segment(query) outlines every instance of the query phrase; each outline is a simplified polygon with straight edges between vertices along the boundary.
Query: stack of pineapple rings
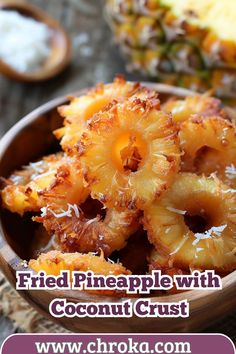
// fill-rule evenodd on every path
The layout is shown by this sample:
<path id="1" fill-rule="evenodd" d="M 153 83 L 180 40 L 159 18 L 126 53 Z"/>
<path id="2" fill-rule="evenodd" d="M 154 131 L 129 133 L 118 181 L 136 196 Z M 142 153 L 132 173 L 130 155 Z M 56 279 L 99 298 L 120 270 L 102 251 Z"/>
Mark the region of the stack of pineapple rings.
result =
<path id="1" fill-rule="evenodd" d="M 222 275 L 236 269 L 236 162 L 236 130 L 230 113 L 217 99 L 204 95 L 194 95 L 182 100 L 172 99 L 166 102 L 160 102 L 157 92 L 117 77 L 112 84 L 101 84 L 83 96 L 72 98 L 70 104 L 59 108 L 59 112 L 64 118 L 64 126 L 53 133 L 61 142 L 63 152 L 45 157 L 15 172 L 6 180 L 2 193 L 3 206 L 13 212 L 22 215 L 29 211 L 34 214 L 33 220 L 43 225 L 51 240 L 49 251 L 28 263 L 35 271 L 44 270 L 49 274 L 58 275 L 62 269 L 91 270 L 98 274 L 129 274 L 136 271 L 132 264 L 141 261 L 137 252 L 139 248 L 147 259 L 149 270 L 159 269 L 170 274 L 177 272 L 189 272 L 194 269 L 214 269 Z M 111 261 L 116 253 L 116 260 L 125 249 L 129 256 L 129 263 L 124 264 Z M 142 229 L 146 230 L 149 247 L 143 247 L 143 240 L 146 236 Z M 134 235 L 138 241 L 129 248 L 129 243 Z M 130 253 L 133 246 L 137 253 Z"/>

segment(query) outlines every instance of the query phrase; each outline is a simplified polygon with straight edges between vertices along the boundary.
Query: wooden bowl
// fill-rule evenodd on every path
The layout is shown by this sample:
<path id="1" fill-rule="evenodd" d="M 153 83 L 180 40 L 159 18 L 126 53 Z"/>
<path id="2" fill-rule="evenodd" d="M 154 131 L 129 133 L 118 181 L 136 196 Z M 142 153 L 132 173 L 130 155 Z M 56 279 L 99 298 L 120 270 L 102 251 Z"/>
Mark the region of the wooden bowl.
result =
<path id="1" fill-rule="evenodd" d="M 28 82 L 36 82 L 49 79 L 60 73 L 69 63 L 71 58 L 71 45 L 70 40 L 67 34 L 60 24 L 46 13 L 39 8 L 29 4 L 30 3 L 7 0 L 9 1 L 0 0 L 0 10 L 13 10 L 27 17 L 31 17 L 37 21 L 43 23 L 49 27 L 52 33 L 51 38 L 51 51 L 45 62 L 37 70 L 30 72 L 19 72 L 2 60 L 0 58 L 0 73 L 1 73 L 8 77 L 19 81 Z"/>
<path id="2" fill-rule="evenodd" d="M 50 318 L 59 324 L 75 332 L 188 332 L 197 331 L 212 324 L 214 321 L 222 319 L 236 304 L 236 271 L 223 278 L 223 289 L 210 291 L 195 290 L 179 294 L 152 298 L 153 301 L 170 302 L 175 302 L 187 299 L 190 304 L 190 317 L 185 319 L 177 318 L 139 318 L 134 316 L 130 318 L 92 318 L 74 319 L 62 318 L 58 319 Z M 57 112 L 57 106 L 65 103 L 67 98 L 60 98 L 52 101 L 38 108 L 20 121 L 3 137 L 0 143 L 0 176 L 7 176 L 15 169 L 47 153 L 55 151 L 60 148 L 51 131 L 60 126 L 62 121 Z M 29 245 L 35 223 L 26 218 L 22 218 L 3 209 L 0 218 L 0 262 L 3 271 L 11 283 L 15 287 L 16 271 L 25 269 L 22 263 L 22 259 L 29 259 Z M 19 292 L 30 304 L 44 315 L 50 317 L 48 311 L 49 303 L 55 298 L 65 298 L 74 302 L 111 302 L 122 301 L 122 299 L 93 295 L 80 291 L 47 291 L 29 290 Z M 159 92 L 162 100 L 172 96 L 184 97 L 193 93 L 191 91 L 160 84 L 147 84 L 146 85 L 153 87 Z M 77 95 L 84 94 L 81 90 Z"/>

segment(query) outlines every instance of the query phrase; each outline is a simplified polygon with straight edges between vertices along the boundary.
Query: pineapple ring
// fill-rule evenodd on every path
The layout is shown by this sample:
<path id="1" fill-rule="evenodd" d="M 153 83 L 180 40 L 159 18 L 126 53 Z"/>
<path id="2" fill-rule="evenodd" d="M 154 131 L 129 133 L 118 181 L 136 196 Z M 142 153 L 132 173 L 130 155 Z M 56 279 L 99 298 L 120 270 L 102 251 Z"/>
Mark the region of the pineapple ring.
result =
<path id="1" fill-rule="evenodd" d="M 129 237 L 137 231 L 140 225 L 139 220 L 140 213 L 137 211 L 123 211 L 119 212 L 114 209 L 109 209 L 106 213 L 103 221 L 99 214 L 95 217 L 89 218 L 79 207 L 73 206 L 63 214 L 61 211 L 57 212 L 48 207 L 43 210 L 43 216 L 33 218 L 33 220 L 42 223 L 48 233 L 54 237 L 60 248 L 64 252 L 80 252 L 84 253 L 91 252 L 97 252 L 101 249 L 105 256 L 109 256 L 113 251 L 121 249 L 125 247 Z"/>
<path id="2" fill-rule="evenodd" d="M 60 115 L 65 118 L 64 121 L 64 127 L 57 129 L 54 133 L 57 139 L 61 139 L 61 143 L 62 149 L 68 153 L 73 152 L 73 146 L 77 144 L 86 125 L 86 122 L 96 113 L 102 110 L 105 106 L 118 97 L 121 98 L 128 97 L 138 90 L 140 84 L 126 82 L 123 77 L 117 76 L 113 83 L 105 85 L 101 84 L 97 85 L 94 89 L 90 90 L 87 94 L 79 97 L 73 97 L 69 105 L 65 105 L 58 108 Z"/>
<path id="3" fill-rule="evenodd" d="M 62 270 L 77 271 L 91 271 L 96 274 L 109 275 L 130 274 L 130 272 L 120 264 L 106 261 L 103 255 L 97 256 L 92 253 L 85 254 L 79 253 L 63 253 L 59 251 L 51 251 L 47 253 L 42 253 L 36 260 L 32 259 L 29 262 L 29 267 L 37 272 L 41 271 L 45 271 L 46 274 L 58 276 Z"/>
<path id="4" fill-rule="evenodd" d="M 183 122 L 187 120 L 191 116 L 197 114 L 207 117 L 207 116 L 218 115 L 224 118 L 228 117 L 222 106 L 221 101 L 213 97 L 209 97 L 206 93 L 205 95 L 197 95 L 189 96 L 182 100 L 172 99 L 168 100 L 167 102 L 162 105 L 162 109 L 166 112 L 171 113 L 173 117 L 173 121 L 178 124 Z"/>
<path id="5" fill-rule="evenodd" d="M 230 166 L 236 162 L 236 131 L 234 126 L 227 120 L 225 120 L 217 116 L 210 116 L 208 117 L 194 117 L 182 123 L 179 134 L 181 146 L 184 152 L 182 166 L 182 170 L 188 172 L 194 172 L 198 174 L 204 174 L 208 176 L 212 173 L 216 173 L 219 178 L 232 187 L 236 187 L 235 179 L 227 178 L 226 170 L 227 166 Z"/>
<path id="6" fill-rule="evenodd" d="M 22 170 L 16 171 L 6 180 L 4 181 L 6 185 L 1 194 L 4 207 L 21 215 L 28 211 L 38 212 L 43 207 L 50 203 L 62 207 L 66 206 L 69 203 L 79 203 L 84 201 L 90 193 L 83 185 L 83 178 L 79 163 L 71 158 L 61 153 L 47 156 L 41 160 L 26 166 Z"/>
<path id="7" fill-rule="evenodd" d="M 80 271 L 84 272 L 91 271 L 97 275 L 102 275 L 106 276 L 111 275 L 115 276 L 122 275 L 129 275 L 132 273 L 127 269 L 120 263 L 115 263 L 109 260 L 105 260 L 103 254 L 98 256 L 92 253 L 85 254 L 79 253 L 62 253 L 59 251 L 51 251 L 47 253 L 42 253 L 36 260 L 32 259 L 29 262 L 29 267 L 37 272 L 44 271 L 48 275 L 52 275 L 56 276 L 60 275 L 60 271 L 66 270 L 70 271 L 70 275 L 74 271 Z M 125 292 L 114 290 L 87 290 L 89 293 L 102 295 L 107 296 L 126 296 Z"/>
<path id="8" fill-rule="evenodd" d="M 162 264 L 187 270 L 194 268 L 201 269 L 214 269 L 223 273 L 230 272 L 236 268 L 236 241 L 235 237 L 236 227 L 236 195 L 225 185 L 215 177 L 200 177 L 196 175 L 188 173 L 181 173 L 170 189 L 159 202 L 155 202 L 145 210 L 143 222 L 148 233 L 149 239 L 159 253 Z"/>
<path id="9" fill-rule="evenodd" d="M 78 152 L 85 170 L 85 179 L 90 186 L 93 198 L 101 201 L 108 207 L 129 208 L 127 209 L 141 208 L 146 204 L 150 203 L 169 187 L 179 169 L 180 157 L 179 143 L 176 129 L 170 117 L 165 113 L 159 110 L 159 100 L 155 96 L 145 100 L 136 97 L 132 97 L 121 103 L 112 105 L 109 110 L 97 115 L 88 126 L 88 130 L 84 133 L 78 146 Z"/>

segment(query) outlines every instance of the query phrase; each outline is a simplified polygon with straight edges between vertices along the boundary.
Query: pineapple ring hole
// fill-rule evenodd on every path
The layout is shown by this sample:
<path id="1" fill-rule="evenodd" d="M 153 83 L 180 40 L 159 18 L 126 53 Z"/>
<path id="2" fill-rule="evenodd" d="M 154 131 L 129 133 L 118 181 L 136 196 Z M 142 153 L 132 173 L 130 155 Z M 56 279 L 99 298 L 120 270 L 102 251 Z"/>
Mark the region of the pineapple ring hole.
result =
<path id="1" fill-rule="evenodd" d="M 208 156 L 215 156 L 217 159 L 217 154 L 218 156 L 219 152 L 218 150 L 208 146 L 204 146 L 197 150 L 194 160 L 194 167 L 198 170 L 203 165 L 201 164 L 205 164 L 205 157 Z M 210 170 L 211 168 L 211 163 L 209 166 Z M 214 169 L 213 171 L 210 172 L 214 172 Z M 209 159 L 210 158 L 206 159 L 209 160 Z"/>
<path id="2" fill-rule="evenodd" d="M 181 204 L 185 211 L 184 220 L 185 225 L 194 233 L 203 233 L 213 227 L 216 227 L 222 224 L 224 217 L 224 213 L 217 197 L 213 196 L 206 192 L 204 192 L 197 195 L 191 195 L 188 200 L 183 200 Z"/>
<path id="3" fill-rule="evenodd" d="M 184 222 L 193 233 L 203 233 L 209 229 L 209 217 L 205 213 L 200 211 L 200 213 L 198 214 L 193 215 L 187 212 L 184 216 Z"/>
<path id="4" fill-rule="evenodd" d="M 146 143 L 138 132 L 130 131 L 122 134 L 118 136 L 113 145 L 112 154 L 113 162 L 118 170 L 121 172 L 126 172 L 130 173 L 137 172 L 140 168 L 146 156 L 147 152 L 147 147 Z"/>
<path id="5" fill-rule="evenodd" d="M 98 215 L 101 219 L 99 220 L 104 220 L 106 215 L 106 210 L 101 202 L 100 203 L 97 199 L 93 199 L 89 196 L 79 207 L 82 211 L 87 219 L 92 219 L 97 217 Z"/>

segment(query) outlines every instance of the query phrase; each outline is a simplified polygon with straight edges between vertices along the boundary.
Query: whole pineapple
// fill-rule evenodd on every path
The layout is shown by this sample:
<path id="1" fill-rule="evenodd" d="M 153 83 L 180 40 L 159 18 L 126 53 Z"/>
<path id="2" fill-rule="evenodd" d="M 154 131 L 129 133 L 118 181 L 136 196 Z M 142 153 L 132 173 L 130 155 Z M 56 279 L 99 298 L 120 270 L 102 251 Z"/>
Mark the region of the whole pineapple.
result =
<path id="1" fill-rule="evenodd" d="M 106 0 L 106 12 L 108 21 L 114 33 L 116 42 L 120 47 L 128 62 L 128 69 L 132 71 L 137 70 L 161 81 L 186 87 L 200 91 L 213 88 L 215 94 L 222 97 L 235 98 L 236 94 L 236 2 L 231 0 L 115 0 Z"/>

